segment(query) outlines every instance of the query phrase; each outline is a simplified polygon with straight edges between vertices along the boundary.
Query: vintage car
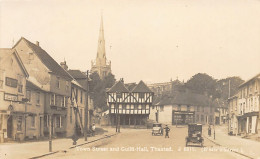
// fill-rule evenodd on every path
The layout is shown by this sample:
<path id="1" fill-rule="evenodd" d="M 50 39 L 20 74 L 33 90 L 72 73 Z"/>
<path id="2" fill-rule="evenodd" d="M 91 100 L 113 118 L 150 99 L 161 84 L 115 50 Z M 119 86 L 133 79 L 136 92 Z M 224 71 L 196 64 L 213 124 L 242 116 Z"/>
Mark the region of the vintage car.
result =
<path id="1" fill-rule="evenodd" d="M 200 144 L 201 148 L 202 146 L 203 148 L 204 140 L 202 136 L 202 125 L 200 124 L 189 124 L 188 127 L 188 136 L 186 138 L 186 147 L 187 147 L 189 143 Z"/>
<path id="2" fill-rule="evenodd" d="M 162 124 L 158 123 L 154 123 L 153 126 L 152 131 L 152 135 L 163 135 L 163 129 Z"/>

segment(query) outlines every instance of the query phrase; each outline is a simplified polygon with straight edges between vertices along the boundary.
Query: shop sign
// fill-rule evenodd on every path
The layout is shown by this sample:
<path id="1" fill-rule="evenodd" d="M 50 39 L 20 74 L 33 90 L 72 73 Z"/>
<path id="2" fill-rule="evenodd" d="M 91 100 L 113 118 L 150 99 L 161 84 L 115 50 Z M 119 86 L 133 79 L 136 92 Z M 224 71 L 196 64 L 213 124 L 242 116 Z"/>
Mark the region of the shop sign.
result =
<path id="1" fill-rule="evenodd" d="M 5 93 L 4 96 L 4 100 L 9 101 L 18 101 L 18 96 L 13 94 L 9 94 Z"/>

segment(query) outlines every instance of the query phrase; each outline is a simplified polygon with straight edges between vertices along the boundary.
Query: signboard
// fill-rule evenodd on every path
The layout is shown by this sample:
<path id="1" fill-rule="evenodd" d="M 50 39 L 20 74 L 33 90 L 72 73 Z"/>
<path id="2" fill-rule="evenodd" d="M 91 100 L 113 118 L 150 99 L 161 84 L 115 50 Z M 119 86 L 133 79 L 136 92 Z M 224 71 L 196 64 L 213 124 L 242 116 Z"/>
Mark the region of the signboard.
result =
<path id="1" fill-rule="evenodd" d="M 18 96 L 13 94 L 9 94 L 5 93 L 4 96 L 4 100 L 11 101 L 18 101 Z"/>

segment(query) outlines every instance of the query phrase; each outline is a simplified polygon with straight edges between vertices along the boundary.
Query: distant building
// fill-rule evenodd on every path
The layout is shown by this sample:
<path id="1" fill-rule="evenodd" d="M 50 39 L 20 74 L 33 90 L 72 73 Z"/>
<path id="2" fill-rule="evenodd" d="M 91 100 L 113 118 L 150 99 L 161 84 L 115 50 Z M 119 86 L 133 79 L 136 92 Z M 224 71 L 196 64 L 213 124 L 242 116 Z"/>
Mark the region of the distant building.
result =
<path id="1" fill-rule="evenodd" d="M 222 100 L 217 98 L 217 99 L 214 100 L 215 106 L 216 104 L 215 111 L 215 124 L 218 125 L 226 124 L 227 122 L 228 112 L 228 108 L 227 104 L 228 105 L 226 101 Z"/>
<path id="2" fill-rule="evenodd" d="M 101 21 L 99 35 L 98 44 L 96 60 L 94 61 L 92 61 L 91 69 L 91 73 L 97 72 L 99 75 L 101 79 L 102 79 L 110 73 L 111 73 L 111 61 L 107 61 L 106 57 L 105 44 L 104 34 L 103 23 L 103 17 L 101 17 Z"/>
<path id="3" fill-rule="evenodd" d="M 153 104 L 150 115 L 149 119 L 162 123 L 176 125 L 174 124 L 183 125 L 196 122 L 196 123 L 207 124 L 213 124 L 214 122 L 214 112 L 215 108 L 213 103 L 210 98 L 204 95 L 198 94 L 186 89 L 187 90 L 181 90 L 177 91 L 172 95 L 166 95 L 161 98 L 158 102 Z"/>
<path id="4" fill-rule="evenodd" d="M 120 121 L 120 125 L 127 126 L 134 126 L 136 127 L 141 126 L 145 126 L 150 113 L 150 108 L 152 104 L 153 98 L 153 93 L 146 85 L 143 81 L 141 81 L 135 86 L 130 90 L 125 86 L 122 80 L 116 83 L 107 91 L 108 97 L 107 101 L 109 106 L 109 111 L 110 121 L 111 125 L 116 125 L 117 114 L 118 116 L 118 120 Z"/>
<path id="5" fill-rule="evenodd" d="M 163 94 L 168 94 L 173 92 L 177 85 L 178 86 L 183 85 L 183 83 L 177 79 L 178 80 L 168 82 L 158 83 L 149 84 L 148 86 L 155 94 L 155 95 L 159 96 Z"/>
<path id="6" fill-rule="evenodd" d="M 23 140 L 25 137 L 25 119 L 28 114 L 26 110 L 26 88 L 25 90 L 26 84 L 26 80 L 29 75 L 20 58 L 15 49 L 0 49 L 0 101 L 1 105 L 0 110 L 0 142 L 5 142 L 11 140 Z M 31 110 L 28 111 L 31 113 Z M 32 109 L 32 113 L 34 113 L 33 111 Z M 38 118 L 38 113 L 37 116 Z"/>
<path id="7" fill-rule="evenodd" d="M 231 97 L 228 100 L 228 109 L 229 107 L 228 112 L 228 133 L 232 135 L 237 135 L 241 132 L 238 129 L 238 118 L 237 118 L 240 113 L 239 114 L 238 105 L 238 95 L 235 95 Z"/>

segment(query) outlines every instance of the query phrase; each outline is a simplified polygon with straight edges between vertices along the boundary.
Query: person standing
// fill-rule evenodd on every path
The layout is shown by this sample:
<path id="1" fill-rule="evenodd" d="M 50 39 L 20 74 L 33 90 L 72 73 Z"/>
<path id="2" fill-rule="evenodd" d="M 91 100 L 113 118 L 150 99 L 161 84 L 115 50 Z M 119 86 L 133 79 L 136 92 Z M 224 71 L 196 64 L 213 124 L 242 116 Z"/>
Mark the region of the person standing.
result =
<path id="1" fill-rule="evenodd" d="M 208 136 L 211 137 L 211 126 L 209 124 L 208 131 Z"/>
<path id="2" fill-rule="evenodd" d="M 166 137 L 169 138 L 169 133 L 170 129 L 166 124 L 165 131 L 165 139 Z"/>
<path id="3" fill-rule="evenodd" d="M 95 134 L 95 123 L 93 123 L 92 128 L 93 137 Z"/>

